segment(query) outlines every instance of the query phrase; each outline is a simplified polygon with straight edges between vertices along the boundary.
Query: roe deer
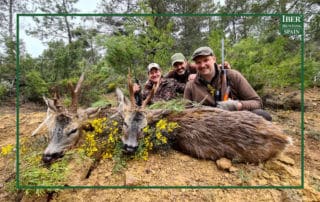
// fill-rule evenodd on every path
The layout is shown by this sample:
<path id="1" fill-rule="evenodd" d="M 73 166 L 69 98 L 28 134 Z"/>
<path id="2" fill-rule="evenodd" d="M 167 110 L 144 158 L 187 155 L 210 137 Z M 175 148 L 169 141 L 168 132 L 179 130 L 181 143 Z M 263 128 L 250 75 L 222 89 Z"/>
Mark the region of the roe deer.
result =
<path id="1" fill-rule="evenodd" d="M 72 97 L 72 102 L 70 110 L 63 106 L 57 98 L 53 99 L 49 99 L 44 96 L 44 100 L 48 107 L 46 119 L 40 125 L 33 133 L 34 135 L 39 129 L 39 128 L 46 124 L 48 128 L 49 138 L 49 143 L 44 152 L 42 159 L 44 163 L 50 163 L 58 158 L 62 157 L 65 151 L 76 144 L 79 139 L 80 135 L 81 125 L 84 121 L 90 117 L 96 116 L 99 112 L 100 108 L 93 108 L 81 109 L 77 107 L 78 103 L 78 97 L 80 93 L 80 89 L 84 78 L 84 72 L 80 78 L 75 88 L 70 84 L 70 86 Z"/>
<path id="2" fill-rule="evenodd" d="M 119 105 L 118 109 L 124 120 L 122 140 L 126 151 L 131 153 L 135 151 L 138 146 L 138 139 L 143 136 L 142 130 L 146 125 L 154 123 L 161 118 L 165 118 L 169 121 L 173 121 L 177 122 L 179 126 L 172 135 L 175 143 L 180 151 L 198 158 L 215 160 L 224 157 L 240 161 L 256 163 L 265 161 L 275 156 L 284 150 L 287 145 L 291 143 L 291 138 L 287 136 L 276 126 L 262 117 L 248 111 L 226 111 L 221 109 L 210 107 L 204 107 L 188 108 L 181 112 L 175 112 L 167 110 L 148 110 L 144 109 L 146 100 L 141 108 L 136 108 L 131 88 L 132 84 L 128 80 L 129 84 L 130 102 L 124 96 L 120 89 L 116 89 Z M 152 94 L 146 99 L 151 99 Z"/>

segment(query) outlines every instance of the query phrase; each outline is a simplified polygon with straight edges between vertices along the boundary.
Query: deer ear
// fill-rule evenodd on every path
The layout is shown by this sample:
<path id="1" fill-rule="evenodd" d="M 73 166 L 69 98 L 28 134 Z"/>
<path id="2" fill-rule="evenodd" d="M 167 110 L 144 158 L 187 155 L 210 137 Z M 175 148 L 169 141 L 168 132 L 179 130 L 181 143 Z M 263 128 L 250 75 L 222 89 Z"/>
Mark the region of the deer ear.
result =
<path id="1" fill-rule="evenodd" d="M 150 110 L 146 112 L 146 116 L 147 118 L 148 124 L 151 124 L 158 121 L 162 118 L 165 117 L 171 113 L 171 111 L 169 110 L 162 109 L 159 109 L 155 110 Z"/>
<path id="2" fill-rule="evenodd" d="M 118 88 L 116 88 L 116 93 L 118 100 L 118 112 L 122 115 L 123 115 L 125 110 L 129 108 L 130 108 L 130 103 L 127 98 L 126 99 L 122 91 Z"/>
<path id="3" fill-rule="evenodd" d="M 57 108 L 55 107 L 54 102 L 52 99 L 46 98 L 44 95 L 43 97 L 45 104 L 46 102 L 47 107 L 51 109 L 52 111 L 57 112 Z"/>
<path id="4" fill-rule="evenodd" d="M 89 107 L 91 108 L 87 108 L 85 111 L 85 113 L 86 113 L 88 117 L 93 118 L 91 117 L 96 117 L 99 113 L 101 109 L 100 107 Z"/>

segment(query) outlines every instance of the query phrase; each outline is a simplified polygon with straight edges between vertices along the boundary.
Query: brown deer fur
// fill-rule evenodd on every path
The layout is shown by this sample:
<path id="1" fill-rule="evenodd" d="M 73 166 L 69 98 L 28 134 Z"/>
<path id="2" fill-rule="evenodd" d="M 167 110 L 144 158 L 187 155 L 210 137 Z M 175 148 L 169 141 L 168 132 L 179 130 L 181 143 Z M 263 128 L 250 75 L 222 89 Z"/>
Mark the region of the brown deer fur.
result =
<path id="1" fill-rule="evenodd" d="M 198 158 L 209 159 L 215 160 L 222 157 L 226 157 L 235 160 L 256 163 L 268 160 L 283 151 L 287 145 L 291 143 L 291 138 L 283 134 L 279 128 L 260 116 L 248 111 L 233 111 L 233 112 L 211 107 L 203 107 L 190 108 L 180 112 L 176 112 L 165 110 L 153 110 L 139 109 L 130 107 L 130 103 L 126 103 L 121 90 L 117 89 L 119 105 L 119 109 L 124 121 L 124 132 L 126 133 L 122 140 L 128 152 L 133 152 L 138 144 L 138 139 L 141 135 L 143 127 L 147 124 L 149 125 L 155 122 L 161 118 L 166 118 L 170 121 L 174 121 L 178 123 L 180 127 L 173 133 L 175 142 L 178 146 L 180 151 Z M 137 113 L 141 114 L 145 117 L 134 118 Z M 136 128 L 132 131 L 130 128 Z"/>
<path id="2" fill-rule="evenodd" d="M 283 134 L 281 130 L 270 122 L 259 116 L 247 111 L 237 111 L 233 112 L 209 107 L 203 107 L 188 109 L 179 113 L 172 113 L 167 116 L 168 120 L 178 122 L 180 127 L 175 131 L 174 135 L 179 148 L 183 152 L 198 158 L 215 160 L 222 157 L 226 157 L 235 160 L 256 163 L 268 160 L 283 151 L 287 145 L 291 143 L 291 138 Z"/>

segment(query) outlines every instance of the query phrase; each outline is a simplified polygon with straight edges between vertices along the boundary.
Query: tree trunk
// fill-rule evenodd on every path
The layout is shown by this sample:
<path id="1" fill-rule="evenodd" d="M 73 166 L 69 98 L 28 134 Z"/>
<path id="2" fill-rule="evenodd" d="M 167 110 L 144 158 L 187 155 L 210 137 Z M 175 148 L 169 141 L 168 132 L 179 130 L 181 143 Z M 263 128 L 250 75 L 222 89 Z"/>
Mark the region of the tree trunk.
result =
<path id="1" fill-rule="evenodd" d="M 66 25 L 68 36 L 68 41 L 70 45 L 72 42 L 72 37 L 69 23 L 67 17 L 68 16 L 64 16 L 64 20 Z M 66 1 L 64 0 L 63 1 L 63 8 L 65 13 L 68 13 L 66 5 Z"/>
<path id="2" fill-rule="evenodd" d="M 13 8 L 14 0 L 9 0 L 9 34 L 10 40 L 13 40 Z"/>

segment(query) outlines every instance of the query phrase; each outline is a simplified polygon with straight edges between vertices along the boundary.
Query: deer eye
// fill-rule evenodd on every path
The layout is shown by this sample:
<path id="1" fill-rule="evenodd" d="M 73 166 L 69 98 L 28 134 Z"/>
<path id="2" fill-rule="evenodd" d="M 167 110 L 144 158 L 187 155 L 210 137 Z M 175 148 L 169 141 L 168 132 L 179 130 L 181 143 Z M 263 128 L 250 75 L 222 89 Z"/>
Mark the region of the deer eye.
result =
<path id="1" fill-rule="evenodd" d="M 76 128 L 72 130 L 67 133 L 67 136 L 69 136 L 74 133 L 77 132 L 78 129 Z"/>

